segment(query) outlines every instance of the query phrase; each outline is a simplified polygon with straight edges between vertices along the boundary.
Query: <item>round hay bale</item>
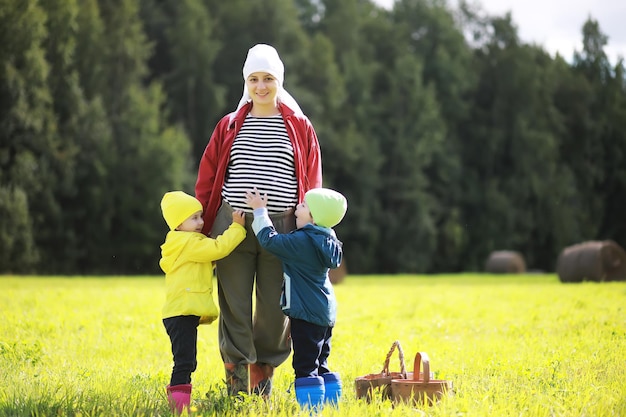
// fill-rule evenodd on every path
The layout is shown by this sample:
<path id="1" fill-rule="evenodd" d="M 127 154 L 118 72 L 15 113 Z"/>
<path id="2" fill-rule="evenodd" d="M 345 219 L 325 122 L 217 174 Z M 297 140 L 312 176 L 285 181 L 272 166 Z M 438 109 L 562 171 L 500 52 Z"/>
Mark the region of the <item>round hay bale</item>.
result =
<path id="1" fill-rule="evenodd" d="M 597 282 L 610 281 L 622 281 L 626 280 L 626 252 L 616 243 L 610 240 L 604 241 L 589 241 L 577 244 L 564 248 L 557 259 L 557 273 L 561 282 L 567 283 L 574 282 L 593 281 Z"/>
<path id="2" fill-rule="evenodd" d="M 341 263 L 339 267 L 334 269 L 330 269 L 329 276 L 330 280 L 333 285 L 341 283 L 345 278 L 347 274 L 347 268 L 346 263 L 344 258 Z"/>
<path id="3" fill-rule="evenodd" d="M 507 250 L 502 250 L 498 251 L 495 251 L 490 254 L 485 264 L 485 271 L 489 273 L 524 273 L 526 270 L 526 266 L 524 258 L 519 252 Z"/>

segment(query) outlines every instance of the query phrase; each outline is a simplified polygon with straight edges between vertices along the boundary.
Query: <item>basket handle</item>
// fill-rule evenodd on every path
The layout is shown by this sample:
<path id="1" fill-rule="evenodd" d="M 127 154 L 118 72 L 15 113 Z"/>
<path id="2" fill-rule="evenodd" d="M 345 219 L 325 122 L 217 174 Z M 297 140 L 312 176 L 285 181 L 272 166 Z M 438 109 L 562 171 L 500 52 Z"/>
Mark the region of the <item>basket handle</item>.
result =
<path id="1" fill-rule="evenodd" d="M 403 379 L 407 379 L 407 375 L 403 351 L 399 342 L 396 339 L 393 343 L 386 357 L 383 367 L 382 371 L 382 375 L 390 375 L 389 365 L 390 359 L 393 353 L 396 348 L 398 350 L 399 362 L 400 362 L 401 374 Z"/>
<path id="2" fill-rule="evenodd" d="M 420 378 L 420 365 L 423 365 L 423 376 L 424 374 L 423 381 L 425 383 L 429 383 L 430 379 L 430 373 L 429 358 L 426 352 L 418 352 L 415 357 L 414 364 L 414 369 L 413 380 L 417 382 Z"/>

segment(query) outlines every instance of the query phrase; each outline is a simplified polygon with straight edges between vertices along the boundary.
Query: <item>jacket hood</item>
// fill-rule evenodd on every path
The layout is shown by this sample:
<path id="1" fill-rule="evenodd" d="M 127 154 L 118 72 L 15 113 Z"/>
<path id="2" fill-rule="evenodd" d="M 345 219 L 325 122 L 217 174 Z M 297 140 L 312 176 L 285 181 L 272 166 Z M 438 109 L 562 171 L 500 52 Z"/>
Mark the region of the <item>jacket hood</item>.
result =
<path id="1" fill-rule="evenodd" d="M 177 266 L 177 262 L 180 258 L 181 253 L 188 242 L 191 237 L 192 239 L 194 232 L 169 231 L 167 234 L 165 242 L 161 246 L 161 258 L 159 264 L 164 273 L 171 273 Z"/>
<path id="2" fill-rule="evenodd" d="M 308 234 L 309 238 L 315 241 L 316 252 L 319 259 L 326 267 L 334 269 L 338 267 L 342 260 L 342 242 L 337 237 L 333 229 L 312 225 L 304 226 L 313 229 Z"/>

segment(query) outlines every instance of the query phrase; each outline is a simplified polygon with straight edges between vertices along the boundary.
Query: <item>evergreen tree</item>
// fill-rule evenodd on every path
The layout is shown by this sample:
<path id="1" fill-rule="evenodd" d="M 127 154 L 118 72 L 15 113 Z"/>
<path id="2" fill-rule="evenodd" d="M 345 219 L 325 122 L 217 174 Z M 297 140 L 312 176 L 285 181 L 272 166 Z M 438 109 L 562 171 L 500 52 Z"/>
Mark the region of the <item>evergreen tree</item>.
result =
<path id="1" fill-rule="evenodd" d="M 524 254 L 531 268 L 551 269 L 560 249 L 560 244 L 569 238 L 567 228 L 559 228 L 561 235 L 555 235 L 555 225 L 572 221 L 574 215 L 567 203 L 572 197 L 573 190 L 569 171 L 561 169 L 558 151 L 558 133 L 562 128 L 558 113 L 552 103 L 555 79 L 549 56 L 541 49 L 520 44 L 515 27 L 507 14 L 504 18 L 493 18 L 493 36 L 490 42 L 476 53 L 476 63 L 480 76 L 480 81 L 474 100 L 471 125 L 463 148 L 465 203 L 464 221 L 468 224 L 469 241 L 465 255 L 468 269 L 480 269 L 490 251 L 505 249 L 517 250 Z"/>
<path id="2" fill-rule="evenodd" d="M 558 74 L 555 78 L 554 104 L 559 112 L 562 128 L 559 132 L 559 159 L 563 168 L 570 172 L 571 180 L 572 195 L 565 205 L 575 209 L 575 219 L 566 226 L 572 233 L 568 241 L 563 242 L 564 246 L 591 239 L 598 234 L 598 227 L 597 220 L 600 210 L 598 205 L 602 203 L 598 198 L 590 198 L 592 186 L 599 174 L 597 169 L 587 165 L 587 154 L 596 160 L 597 150 L 594 145 L 586 143 L 589 136 L 589 129 L 593 124 L 590 112 L 590 104 L 593 94 L 590 83 L 581 74 L 574 72 L 571 65 L 558 56 L 554 63 Z"/>
<path id="3" fill-rule="evenodd" d="M 382 71 L 383 65 L 376 57 L 375 40 L 384 39 L 386 27 L 375 26 L 372 15 L 375 10 L 369 3 L 348 0 L 343 2 L 325 1 L 317 7 L 322 15 L 316 32 L 332 45 L 333 61 L 338 69 L 339 77 L 329 77 L 331 85 L 320 91 L 323 80 L 311 86 L 313 94 L 320 96 L 320 101 L 324 106 L 324 112 L 315 118 L 323 153 L 324 181 L 326 185 L 336 188 L 345 194 L 349 202 L 349 210 L 344 221 L 336 228 L 343 241 L 348 267 L 351 272 L 358 273 L 378 270 L 380 265 L 378 253 L 383 242 L 380 228 L 375 225 L 382 206 L 379 192 L 383 184 L 381 169 L 385 157 L 381 147 L 387 130 L 380 122 L 380 116 L 376 111 L 380 108 L 375 98 L 376 90 L 375 82 Z M 324 99 L 324 93 L 331 95 Z"/>
<path id="4" fill-rule="evenodd" d="M 45 230 L 52 236 L 48 242 L 43 242 L 43 264 L 48 273 L 72 273 L 76 271 L 77 265 L 85 248 L 85 240 L 81 234 L 85 229 L 79 225 L 87 224 L 92 215 L 98 212 L 91 212 L 93 202 L 86 199 L 84 194 L 85 190 L 77 187 L 78 178 L 75 174 L 81 170 L 84 135 L 91 135 L 91 132 L 80 130 L 81 118 L 88 110 L 80 83 L 79 74 L 76 67 L 77 20 L 79 9 L 76 1 L 67 1 L 62 3 L 42 2 L 47 14 L 46 26 L 48 35 L 43 43 L 50 68 L 48 84 L 53 100 L 53 106 L 57 129 L 56 133 L 62 146 L 60 152 L 61 158 L 56 167 L 56 175 L 58 184 L 54 197 L 62 208 L 53 221 L 49 221 Z M 88 161 L 89 166 L 93 165 L 93 161 Z"/>
<path id="5" fill-rule="evenodd" d="M 159 84 L 154 83 L 145 88 L 142 81 L 147 74 L 147 62 L 151 49 L 143 29 L 137 3 L 127 0 L 120 0 L 116 2 L 100 2 L 100 14 L 106 34 L 100 63 L 108 87 L 100 92 L 111 127 L 112 143 L 109 152 L 113 152 L 112 165 L 107 171 L 108 188 L 103 191 L 113 210 L 113 215 L 109 217 L 110 227 L 108 231 L 106 246 L 99 251 L 101 269 L 119 273 L 152 273 L 158 271 L 159 246 L 166 231 L 159 209 L 159 203 L 163 193 L 172 188 L 179 188 L 190 192 L 193 186 L 190 170 L 190 151 L 188 139 L 180 129 L 169 125 L 167 114 L 163 112 L 165 97 Z"/>
<path id="6" fill-rule="evenodd" d="M 395 3 L 392 14 L 398 42 L 405 50 L 400 55 L 409 54 L 417 56 L 422 63 L 421 74 L 423 84 L 434 88 L 436 102 L 444 122 L 444 132 L 445 152 L 438 152 L 430 156 L 434 161 L 425 173 L 429 177 L 428 194 L 438 202 L 438 209 L 432 213 L 436 231 L 437 250 L 432 259 L 431 269 L 441 271 L 455 271 L 463 268 L 460 256 L 460 250 L 466 239 L 459 211 L 462 193 L 461 184 L 460 142 L 464 140 L 465 128 L 468 118 L 468 103 L 466 97 L 475 84 L 475 75 L 470 70 L 471 51 L 466 43 L 461 28 L 457 26 L 452 12 L 444 2 L 436 0 L 402 0 Z"/>
<path id="7" fill-rule="evenodd" d="M 2 255 L 0 267 L 1 271 L 25 272 L 34 270 L 39 260 L 40 244 L 50 244 L 53 237 L 48 225 L 56 219 L 60 209 L 54 197 L 58 179 L 55 175 L 60 150 L 52 108 L 52 100 L 47 83 L 49 69 L 42 44 L 47 35 L 45 23 L 46 15 L 35 0 L 20 2 L 1 0 L 0 5 L 0 82 L 0 192 L 2 196 L 2 224 L 0 242 Z"/>
<path id="8" fill-rule="evenodd" d="M 432 185 L 428 173 L 438 170 L 433 165 L 444 153 L 445 126 L 441 118 L 433 89 L 422 87 L 422 68 L 418 58 L 410 56 L 400 57 L 392 70 L 393 76 L 388 99 L 382 103 L 388 112 L 385 118 L 388 122 L 388 128 L 391 134 L 382 146 L 385 151 L 385 161 L 381 170 L 384 174 L 383 185 L 380 191 L 381 210 L 377 222 L 385 227 L 382 229 L 381 244 L 378 248 L 379 270 L 386 273 L 413 272 L 423 273 L 429 271 L 436 253 L 437 232 L 436 227 L 436 215 L 441 209 L 440 203 L 429 189 Z"/>
<path id="9" fill-rule="evenodd" d="M 607 120 L 603 137 L 604 145 L 608 151 L 604 162 L 605 180 L 602 189 L 606 199 L 606 203 L 602 222 L 599 229 L 598 239 L 612 239 L 619 243 L 621 247 L 626 247 L 626 225 L 624 221 L 624 207 L 626 207 L 626 77 L 622 59 L 614 67 L 613 75 L 608 81 L 605 89 L 607 104 L 606 116 Z"/>
<path id="10" fill-rule="evenodd" d="M 570 129 L 567 133 L 564 151 L 585 199 L 583 203 L 587 211 L 588 232 L 587 239 L 615 239 L 622 245 L 626 244 L 626 231 L 622 224 L 622 215 L 624 198 L 620 195 L 626 190 L 624 168 L 626 164 L 626 136 L 623 131 L 626 100 L 623 61 L 618 62 L 616 66 L 612 67 L 604 50 L 609 38 L 602 32 L 597 21 L 590 17 L 582 27 L 583 50 L 574 54 L 573 70 L 580 80 L 582 86 L 589 86 L 583 97 L 578 98 L 586 105 L 577 112 L 571 111 L 567 113 Z M 562 103 L 564 107 L 572 107 L 576 104 Z"/>
<path id="11" fill-rule="evenodd" d="M 143 0 L 142 11 L 146 25 L 146 32 L 155 46 L 155 53 L 150 60 L 151 79 L 162 80 L 168 100 L 172 122 L 183 124 L 192 142 L 192 154 L 198 156 L 202 154 L 216 122 L 216 115 L 210 114 L 225 107 L 225 88 L 216 82 L 213 69 L 217 55 L 223 44 L 213 34 L 215 24 L 202 0 L 193 0 L 156 2 Z"/>

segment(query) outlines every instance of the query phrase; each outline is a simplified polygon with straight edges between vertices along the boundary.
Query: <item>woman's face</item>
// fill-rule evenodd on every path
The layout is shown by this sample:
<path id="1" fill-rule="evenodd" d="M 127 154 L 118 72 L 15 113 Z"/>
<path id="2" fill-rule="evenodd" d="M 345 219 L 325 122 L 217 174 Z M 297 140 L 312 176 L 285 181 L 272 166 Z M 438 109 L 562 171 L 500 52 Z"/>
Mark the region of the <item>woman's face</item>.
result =
<path id="1" fill-rule="evenodd" d="M 269 73 L 259 72 L 251 73 L 246 80 L 246 84 L 254 105 L 261 106 L 275 106 L 277 101 L 277 97 L 279 85 L 277 79 Z"/>

